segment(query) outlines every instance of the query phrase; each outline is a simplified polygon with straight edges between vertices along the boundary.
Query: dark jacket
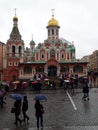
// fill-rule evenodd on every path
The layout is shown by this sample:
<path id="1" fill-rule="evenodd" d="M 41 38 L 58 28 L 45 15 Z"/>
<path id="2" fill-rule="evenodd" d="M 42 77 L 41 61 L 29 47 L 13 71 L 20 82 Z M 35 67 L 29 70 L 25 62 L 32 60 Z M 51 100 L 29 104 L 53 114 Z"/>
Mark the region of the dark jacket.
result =
<path id="1" fill-rule="evenodd" d="M 86 83 L 83 87 L 83 93 L 88 93 L 89 91 L 88 83 L 87 85 Z"/>
<path id="2" fill-rule="evenodd" d="M 21 100 L 16 100 L 14 103 L 15 110 L 15 114 L 18 115 L 20 115 L 21 111 Z"/>
<path id="3" fill-rule="evenodd" d="M 43 107 L 38 100 L 37 102 L 36 100 L 35 107 L 35 115 L 38 116 L 42 116 L 43 112 Z"/>
<path id="4" fill-rule="evenodd" d="M 28 100 L 27 99 L 23 101 L 22 110 L 23 111 L 27 111 L 28 109 Z"/>

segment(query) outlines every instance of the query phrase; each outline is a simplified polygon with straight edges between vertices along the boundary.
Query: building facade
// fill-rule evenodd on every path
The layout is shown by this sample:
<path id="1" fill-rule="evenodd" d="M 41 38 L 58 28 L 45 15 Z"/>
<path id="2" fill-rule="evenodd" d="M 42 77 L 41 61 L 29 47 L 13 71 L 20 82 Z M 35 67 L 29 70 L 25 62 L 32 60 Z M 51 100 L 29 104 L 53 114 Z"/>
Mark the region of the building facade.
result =
<path id="1" fill-rule="evenodd" d="M 6 54 L 5 55 L 6 50 L 6 46 L 5 43 L 1 42 L 0 43 L 0 81 L 3 80 L 3 58 L 4 58 Z"/>
<path id="2" fill-rule="evenodd" d="M 37 44 L 37 46 L 33 39 L 30 42 L 30 47 L 25 49 L 25 44 L 21 37 L 18 27 L 18 19 L 16 15 L 14 16 L 13 21 L 13 26 L 12 31 L 10 35 L 10 37 L 7 41 L 6 46 L 6 54 L 3 61 L 4 65 L 3 66 L 3 80 L 13 81 L 15 80 L 28 79 L 32 78 L 35 74 L 45 74 L 48 76 L 58 76 L 61 74 L 66 74 L 64 73 L 71 74 L 86 75 L 87 71 L 87 62 L 84 62 L 77 60 L 76 61 L 75 48 L 74 44 L 64 39 L 59 38 L 59 33 L 60 27 L 58 21 L 54 18 L 54 14 L 52 14 L 52 18 L 48 21 L 48 23 L 46 27 L 47 31 L 47 39 L 42 43 Z"/>
<path id="3" fill-rule="evenodd" d="M 98 50 L 95 50 L 90 56 L 89 66 L 89 70 L 92 71 L 97 72 L 98 74 Z"/>

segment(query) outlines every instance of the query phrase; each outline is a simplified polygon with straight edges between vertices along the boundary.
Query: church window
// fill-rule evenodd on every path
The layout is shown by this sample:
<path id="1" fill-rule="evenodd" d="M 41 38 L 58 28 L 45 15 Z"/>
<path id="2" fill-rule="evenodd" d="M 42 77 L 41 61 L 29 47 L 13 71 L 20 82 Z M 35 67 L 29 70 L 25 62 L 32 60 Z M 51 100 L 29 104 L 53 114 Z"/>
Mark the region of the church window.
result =
<path id="1" fill-rule="evenodd" d="M 48 30 L 48 35 L 50 35 L 50 30 Z"/>
<path id="2" fill-rule="evenodd" d="M 73 72 L 76 73 L 83 73 L 83 67 L 81 66 L 76 66 L 73 68 Z"/>
<path id="3" fill-rule="evenodd" d="M 12 62 L 9 62 L 9 66 L 12 66 L 13 65 Z"/>
<path id="4" fill-rule="evenodd" d="M 52 29 L 52 35 L 54 35 L 54 29 Z"/>
<path id="5" fill-rule="evenodd" d="M 18 62 L 14 62 L 14 66 L 18 66 Z"/>
<path id="6" fill-rule="evenodd" d="M 42 54 L 41 57 L 41 59 L 44 59 L 44 54 Z"/>
<path id="7" fill-rule="evenodd" d="M 12 53 L 15 54 L 15 46 L 12 46 Z"/>
<path id="8" fill-rule="evenodd" d="M 57 61 L 59 58 L 59 52 L 57 52 Z"/>
<path id="9" fill-rule="evenodd" d="M 21 54 L 22 48 L 23 47 L 19 46 L 19 54 Z"/>
<path id="10" fill-rule="evenodd" d="M 56 51 L 52 50 L 51 49 L 50 56 L 51 59 L 55 59 L 55 52 Z"/>
<path id="11" fill-rule="evenodd" d="M 64 55 L 63 52 L 61 56 L 62 58 L 63 59 L 64 59 Z"/>
<path id="12" fill-rule="evenodd" d="M 9 53 L 9 45 L 7 48 L 7 53 Z"/>
<path id="13" fill-rule="evenodd" d="M 24 74 L 32 74 L 32 68 L 30 66 L 26 66 L 25 68 L 24 66 Z"/>
<path id="14" fill-rule="evenodd" d="M 44 67 L 39 66 L 37 67 L 36 68 L 36 72 L 39 73 L 37 72 L 43 73 L 44 71 Z"/>
<path id="15" fill-rule="evenodd" d="M 62 66 L 61 68 L 61 72 L 63 72 L 68 73 L 69 71 L 69 67 L 65 66 Z"/>

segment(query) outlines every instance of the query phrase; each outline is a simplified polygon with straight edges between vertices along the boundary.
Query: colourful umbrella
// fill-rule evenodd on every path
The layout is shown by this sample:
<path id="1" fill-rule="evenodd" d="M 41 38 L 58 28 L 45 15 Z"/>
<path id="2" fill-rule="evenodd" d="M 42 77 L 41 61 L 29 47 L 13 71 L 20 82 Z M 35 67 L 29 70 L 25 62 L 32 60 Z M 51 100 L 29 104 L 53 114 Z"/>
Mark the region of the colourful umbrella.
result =
<path id="1" fill-rule="evenodd" d="M 22 95 L 18 94 L 12 94 L 11 93 L 10 98 L 17 100 L 18 100 L 22 99 Z"/>
<path id="2" fill-rule="evenodd" d="M 34 100 L 45 100 L 45 101 L 49 98 L 47 96 L 43 94 L 38 94 L 40 95 L 35 96 Z"/>
<path id="3" fill-rule="evenodd" d="M 31 83 L 33 84 L 37 84 L 39 82 L 35 81 L 33 82 Z"/>

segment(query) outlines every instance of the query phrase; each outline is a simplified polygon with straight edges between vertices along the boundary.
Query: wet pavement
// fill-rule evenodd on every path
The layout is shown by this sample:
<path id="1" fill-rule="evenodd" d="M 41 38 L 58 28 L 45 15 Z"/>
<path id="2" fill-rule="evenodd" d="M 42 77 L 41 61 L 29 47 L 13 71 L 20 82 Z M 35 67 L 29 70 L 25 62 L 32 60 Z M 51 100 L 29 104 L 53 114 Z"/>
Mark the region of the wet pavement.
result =
<path id="1" fill-rule="evenodd" d="M 82 100 L 83 94 L 81 89 L 77 89 L 74 93 L 68 92 L 63 89 L 57 90 L 42 90 L 42 92 L 41 93 L 46 95 L 48 96 L 48 100 L 43 102 L 42 103 L 45 109 L 44 120 L 44 125 L 43 129 L 38 129 L 41 130 L 98 130 L 98 88 L 93 88 L 91 89 L 90 90 L 90 100 L 88 101 L 84 101 Z M 34 97 L 38 94 L 31 91 L 28 91 L 20 94 L 25 95 L 29 96 L 28 97 L 29 103 L 29 108 L 27 114 L 28 114 L 30 118 L 29 123 L 24 123 L 20 126 L 16 127 L 14 123 L 14 114 L 10 113 L 12 105 L 13 107 L 14 100 L 9 97 L 9 95 L 12 93 L 7 94 L 6 99 L 7 104 L 6 105 L 5 104 L 3 109 L 0 108 L 0 130 L 20 130 L 18 129 L 25 130 L 37 130 L 36 125 L 35 111 L 34 106 L 34 102 L 35 104 Z M 22 118 L 22 115 L 19 117 Z"/>

